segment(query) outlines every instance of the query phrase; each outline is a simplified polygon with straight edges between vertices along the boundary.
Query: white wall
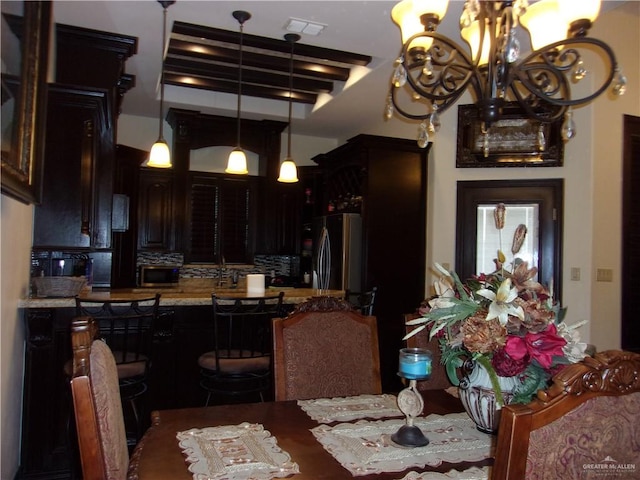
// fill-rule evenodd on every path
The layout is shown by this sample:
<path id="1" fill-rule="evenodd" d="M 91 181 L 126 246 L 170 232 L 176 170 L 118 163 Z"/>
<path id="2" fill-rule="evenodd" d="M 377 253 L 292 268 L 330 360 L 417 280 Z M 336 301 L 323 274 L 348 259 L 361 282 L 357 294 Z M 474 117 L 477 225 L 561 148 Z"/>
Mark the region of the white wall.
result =
<path id="1" fill-rule="evenodd" d="M 33 207 L 25 205 L 3 195 L 0 199 L 0 246 L 1 294 L 0 317 L 0 410 L 1 414 L 0 435 L 1 462 L 0 467 L 0 479 L 11 479 L 15 476 L 19 463 L 21 420 L 22 389 L 25 329 L 23 321 L 18 314 L 17 304 L 19 299 L 28 295 L 30 260 L 30 253 L 32 241 L 32 229 Z"/>
<path id="2" fill-rule="evenodd" d="M 594 201 L 592 207 L 591 253 L 592 268 L 589 274 L 592 282 L 591 301 L 591 340 L 600 348 L 620 348 L 621 291 L 622 245 L 621 237 L 622 189 L 622 158 L 623 114 L 640 116 L 640 57 L 638 50 L 640 43 L 640 2 L 633 1 L 613 10 L 598 20 L 593 31 L 593 36 L 605 39 L 614 50 L 628 80 L 627 93 L 617 101 L 611 101 L 610 95 L 596 102 L 593 111 L 593 126 L 590 151 L 594 170 L 592 189 Z M 596 282 L 596 269 L 613 269 L 613 283 Z"/>

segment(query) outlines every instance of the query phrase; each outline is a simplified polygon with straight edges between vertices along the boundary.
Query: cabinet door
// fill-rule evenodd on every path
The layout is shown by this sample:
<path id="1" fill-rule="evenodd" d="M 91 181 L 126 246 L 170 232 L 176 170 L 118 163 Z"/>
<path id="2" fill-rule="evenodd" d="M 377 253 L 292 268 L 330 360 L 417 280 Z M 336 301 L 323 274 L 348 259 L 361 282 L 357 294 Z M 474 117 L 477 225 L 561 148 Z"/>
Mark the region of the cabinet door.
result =
<path id="1" fill-rule="evenodd" d="M 172 172 L 153 170 L 148 169 L 141 172 L 138 205 L 138 249 L 170 251 L 175 248 L 175 231 L 173 205 L 173 198 L 174 180 Z"/>
<path id="2" fill-rule="evenodd" d="M 109 105 L 109 96 L 107 91 L 51 85 L 49 89 L 49 95 L 42 204 L 36 207 L 34 217 L 34 247 L 89 247 L 98 249 L 111 247 L 111 222 L 114 154 L 113 125 Z"/>

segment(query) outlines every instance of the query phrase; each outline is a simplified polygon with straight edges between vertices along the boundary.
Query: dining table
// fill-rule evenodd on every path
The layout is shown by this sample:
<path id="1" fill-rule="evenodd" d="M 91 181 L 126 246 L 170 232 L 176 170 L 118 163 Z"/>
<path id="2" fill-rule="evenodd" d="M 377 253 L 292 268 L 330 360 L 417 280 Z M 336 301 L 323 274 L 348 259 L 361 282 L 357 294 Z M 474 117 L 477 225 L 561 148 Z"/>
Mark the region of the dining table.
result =
<path id="1" fill-rule="evenodd" d="M 426 390 L 421 393 L 424 403 L 423 413 L 415 422 L 434 443 L 431 447 L 410 448 L 389 444 L 390 432 L 404 424 L 405 418 L 398 408 L 394 394 L 370 395 L 329 399 L 297 400 L 219 405 L 206 407 L 154 411 L 151 415 L 152 424 L 140 441 L 131 458 L 130 479 L 145 480 L 264 479 L 290 477 L 297 480 L 386 479 L 459 478 L 446 473 L 469 470 L 482 472 L 477 478 L 485 478 L 492 461 L 493 436 L 478 431 L 465 413 L 459 398 L 444 390 Z M 277 467 L 273 471 L 251 470 L 253 464 L 262 468 L 271 463 Z M 465 432 L 455 432 L 458 423 Z M 457 454 L 466 449 L 468 456 Z M 350 448 L 355 458 L 348 457 Z"/>

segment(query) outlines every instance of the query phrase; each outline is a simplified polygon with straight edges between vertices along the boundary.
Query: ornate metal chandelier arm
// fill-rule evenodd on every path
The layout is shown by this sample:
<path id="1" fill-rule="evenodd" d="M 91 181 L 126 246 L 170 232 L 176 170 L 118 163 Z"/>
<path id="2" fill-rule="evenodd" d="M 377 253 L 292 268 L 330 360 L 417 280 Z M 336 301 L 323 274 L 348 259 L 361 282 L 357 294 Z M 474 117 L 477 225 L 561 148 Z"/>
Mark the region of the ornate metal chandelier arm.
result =
<path id="1" fill-rule="evenodd" d="M 416 114 L 408 112 L 398 101 L 398 96 L 404 93 L 408 96 L 415 94 L 430 101 L 437 106 L 438 112 L 442 112 L 455 103 L 471 84 L 476 98 L 482 97 L 482 75 L 463 48 L 448 38 L 435 32 L 422 32 L 413 36 L 405 43 L 401 52 L 402 65 L 406 73 L 406 78 L 410 92 L 403 91 L 401 87 L 391 86 L 391 96 L 394 107 L 401 115 L 414 120 L 428 119 L 431 113 L 422 113 Z M 416 40 L 430 38 L 433 42 L 428 50 L 418 47 L 414 47 Z"/>
<path id="2" fill-rule="evenodd" d="M 552 105 L 565 107 L 589 103 L 605 91 L 612 82 L 616 71 L 617 63 L 612 49 L 605 43 L 597 39 L 583 37 L 563 40 L 533 52 L 510 69 L 510 88 L 515 91 L 515 79 L 529 92 L 536 97 Z M 608 74 L 602 84 L 594 91 L 588 95 L 573 99 L 571 98 L 567 75 L 571 75 L 578 66 L 582 58 L 576 47 L 583 47 L 590 44 L 604 61 L 610 63 L 604 67 Z"/>

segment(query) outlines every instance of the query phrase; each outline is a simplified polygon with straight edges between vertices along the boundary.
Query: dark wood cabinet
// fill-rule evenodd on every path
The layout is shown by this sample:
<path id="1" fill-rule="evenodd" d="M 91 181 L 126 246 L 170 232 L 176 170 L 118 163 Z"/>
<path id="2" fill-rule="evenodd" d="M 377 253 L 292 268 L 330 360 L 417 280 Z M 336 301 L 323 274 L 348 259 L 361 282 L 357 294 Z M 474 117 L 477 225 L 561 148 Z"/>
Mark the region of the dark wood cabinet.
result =
<path id="1" fill-rule="evenodd" d="M 175 250 L 175 232 L 176 218 L 174 204 L 174 187 L 175 181 L 173 173 L 168 170 L 163 170 L 144 168 L 141 173 L 138 194 L 138 249 L 143 250 L 171 251 Z"/>
<path id="2" fill-rule="evenodd" d="M 49 93 L 42 204 L 35 208 L 33 246 L 47 248 L 74 247 L 103 249 L 111 247 L 111 222 L 114 156 L 114 129 L 110 96 L 107 90 L 54 84 L 49 86 Z"/>
<path id="3" fill-rule="evenodd" d="M 123 215 L 126 215 L 127 225 L 121 229 L 112 229 L 113 255 L 111 274 L 111 288 L 121 288 L 136 287 L 137 244 L 138 240 L 138 205 L 141 167 L 150 152 L 123 145 L 116 145 L 116 163 L 114 183 L 114 200 L 121 195 L 128 204 L 124 206 Z"/>
<path id="4" fill-rule="evenodd" d="M 425 296 L 427 161 L 429 148 L 420 149 L 414 140 L 409 140 L 359 134 L 344 145 L 328 153 L 313 158 L 323 168 L 325 183 L 323 203 L 327 206 L 341 198 L 340 208 L 352 211 L 359 208 L 363 221 L 363 282 L 363 289 L 378 288 L 374 312 L 378 320 L 383 390 L 394 391 L 400 387 L 397 373 L 398 351 L 403 345 L 404 327 L 403 314 L 415 311 Z M 346 197 L 351 198 L 361 196 L 361 203 L 344 201 Z M 340 210 L 334 203 L 335 213 Z"/>
<path id="5" fill-rule="evenodd" d="M 93 261 L 93 286 L 110 287 L 113 250 L 112 223 L 114 185 L 116 124 L 120 104 L 125 93 L 134 86 L 135 77 L 124 72 L 125 61 L 137 50 L 137 38 L 123 35 L 57 24 L 55 28 L 56 35 L 55 82 L 48 87 L 42 202 L 34 210 L 33 250 L 42 253 L 62 251 L 89 255 Z"/>

